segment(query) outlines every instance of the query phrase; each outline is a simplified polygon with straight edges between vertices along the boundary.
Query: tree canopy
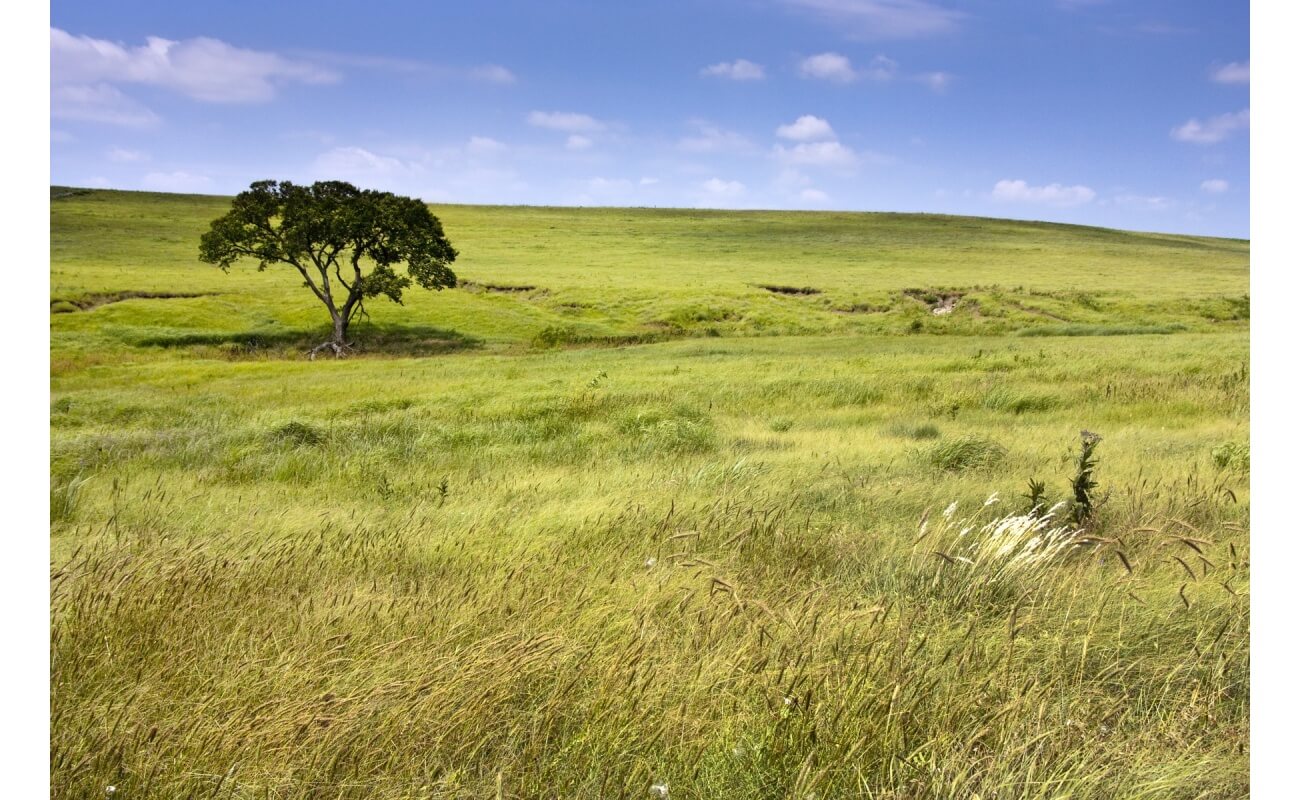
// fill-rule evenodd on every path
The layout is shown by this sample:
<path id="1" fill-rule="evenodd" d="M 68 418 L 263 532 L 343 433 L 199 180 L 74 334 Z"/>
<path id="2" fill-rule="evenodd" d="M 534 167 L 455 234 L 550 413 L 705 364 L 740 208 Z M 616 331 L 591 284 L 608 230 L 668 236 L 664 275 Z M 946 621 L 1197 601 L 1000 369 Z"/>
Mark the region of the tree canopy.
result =
<path id="1" fill-rule="evenodd" d="M 351 348 L 346 330 L 367 299 L 382 296 L 400 304 L 405 290 L 413 284 L 433 291 L 455 286 L 458 280 L 449 266 L 458 255 L 443 232 L 441 223 L 421 200 L 373 190 L 363 190 L 343 181 L 318 182 L 308 186 L 269 180 L 256 182 L 234 198 L 230 211 L 214 221 L 200 240 L 200 259 L 228 271 L 231 264 L 244 259 L 255 260 L 259 271 L 278 264 L 295 268 L 307 288 L 329 309 L 333 330 L 331 338 L 311 351 L 332 350 L 337 357 Z M 397 270 L 404 263 L 405 275 Z"/>

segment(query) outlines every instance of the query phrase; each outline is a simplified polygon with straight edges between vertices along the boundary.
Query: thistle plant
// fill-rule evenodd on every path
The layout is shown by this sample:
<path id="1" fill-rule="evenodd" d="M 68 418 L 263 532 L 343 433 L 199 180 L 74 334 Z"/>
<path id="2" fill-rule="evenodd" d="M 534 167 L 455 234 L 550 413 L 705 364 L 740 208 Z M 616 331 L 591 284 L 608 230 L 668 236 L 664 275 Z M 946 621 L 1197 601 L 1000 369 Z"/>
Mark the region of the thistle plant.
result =
<path id="1" fill-rule="evenodd" d="M 1098 485 L 1093 476 L 1097 463 L 1095 452 L 1097 445 L 1103 440 L 1100 435 L 1084 429 L 1081 433 L 1081 449 L 1076 468 L 1076 474 L 1071 483 L 1073 496 L 1072 517 L 1074 522 L 1081 526 L 1091 521 L 1095 511 L 1094 492 Z"/>

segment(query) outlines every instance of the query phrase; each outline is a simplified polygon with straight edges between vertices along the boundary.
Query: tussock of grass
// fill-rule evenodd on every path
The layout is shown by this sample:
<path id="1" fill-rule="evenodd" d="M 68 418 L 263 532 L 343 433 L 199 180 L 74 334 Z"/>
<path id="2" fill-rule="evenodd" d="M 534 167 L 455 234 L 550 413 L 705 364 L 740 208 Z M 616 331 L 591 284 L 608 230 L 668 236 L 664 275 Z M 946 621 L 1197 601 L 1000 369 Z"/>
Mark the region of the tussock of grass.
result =
<path id="1" fill-rule="evenodd" d="M 299 421 L 290 421 L 272 430 L 269 434 L 270 441 L 284 443 L 294 446 L 312 446 L 322 444 L 326 438 L 325 432 L 315 426 Z"/>
<path id="2" fill-rule="evenodd" d="M 985 395 L 982 402 L 983 407 L 990 410 L 1019 414 L 1030 412 L 1050 410 L 1060 404 L 1056 397 L 1050 395 L 1020 392 L 1003 387 L 999 387 L 992 390 Z"/>
<path id="3" fill-rule="evenodd" d="M 916 440 L 939 439 L 942 434 L 938 426 L 931 423 L 892 422 L 886 429 L 886 433 L 891 436 Z"/>
<path id="4" fill-rule="evenodd" d="M 709 452 L 717 446 L 717 436 L 712 420 L 705 414 L 695 409 L 683 406 L 676 406 L 667 409 L 655 408 L 638 408 L 625 413 L 617 422 L 617 430 L 625 439 L 627 450 L 642 455 L 653 453 L 676 455 Z"/>
<path id="5" fill-rule="evenodd" d="M 1250 468 L 1250 446 L 1248 442 L 1226 442 L 1215 447 L 1212 452 L 1212 457 L 1215 465 L 1221 469 L 1248 472 Z"/>
<path id="6" fill-rule="evenodd" d="M 923 460 L 930 465 L 940 470 L 954 472 L 966 470 L 990 469 L 1001 463 L 1007 455 L 1007 449 L 995 441 L 979 435 L 967 435 L 948 440 L 938 442 L 921 453 Z"/>

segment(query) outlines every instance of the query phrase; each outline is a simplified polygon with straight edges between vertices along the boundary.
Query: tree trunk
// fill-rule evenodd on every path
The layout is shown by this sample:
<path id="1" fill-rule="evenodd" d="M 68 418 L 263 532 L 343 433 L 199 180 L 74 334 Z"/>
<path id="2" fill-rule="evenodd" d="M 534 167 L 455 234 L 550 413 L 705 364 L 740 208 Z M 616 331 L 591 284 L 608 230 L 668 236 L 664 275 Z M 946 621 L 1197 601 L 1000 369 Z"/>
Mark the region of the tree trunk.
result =
<path id="1" fill-rule="evenodd" d="M 330 339 L 315 347 L 308 352 L 309 359 L 313 360 L 318 353 L 325 350 L 331 350 L 336 358 L 342 358 L 351 348 L 347 342 L 346 337 L 349 320 L 345 315 L 331 310 L 331 314 L 333 322 L 333 327 Z"/>

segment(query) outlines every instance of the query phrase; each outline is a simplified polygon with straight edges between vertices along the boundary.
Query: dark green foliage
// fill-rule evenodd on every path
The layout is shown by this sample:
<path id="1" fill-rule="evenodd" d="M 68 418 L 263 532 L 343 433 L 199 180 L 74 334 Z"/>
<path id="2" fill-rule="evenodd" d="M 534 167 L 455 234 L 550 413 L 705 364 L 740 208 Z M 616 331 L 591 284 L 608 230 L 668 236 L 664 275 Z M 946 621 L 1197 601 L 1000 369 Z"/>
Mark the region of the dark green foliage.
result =
<path id="1" fill-rule="evenodd" d="M 438 220 L 420 200 L 372 190 L 363 190 L 341 181 L 318 182 L 308 187 L 287 182 L 259 181 L 233 199 L 230 211 L 213 222 L 200 241 L 200 259 L 226 270 L 236 261 L 246 258 L 255 259 L 260 271 L 276 263 L 296 268 L 304 283 L 329 310 L 335 333 L 329 343 L 338 355 L 347 344 L 345 337 L 349 323 L 364 310 L 364 300 L 381 296 L 401 304 L 403 291 L 414 283 L 428 290 L 455 287 L 458 280 L 449 266 L 457 257 Z M 405 262 L 407 274 L 401 274 L 394 268 Z"/>
<path id="2" fill-rule="evenodd" d="M 1031 478 L 1028 482 L 1028 492 L 1024 495 L 1028 502 L 1028 513 L 1033 513 L 1041 508 L 1044 504 L 1046 489 L 1045 483 Z"/>
<path id="3" fill-rule="evenodd" d="M 1076 474 L 1071 484 L 1074 499 L 1072 512 L 1074 521 L 1081 525 L 1091 520 L 1095 511 L 1095 499 L 1094 492 L 1098 485 L 1093 476 L 1097 463 L 1094 451 L 1103 438 L 1099 435 L 1084 429 L 1081 433 L 1081 449 L 1076 465 Z"/>

